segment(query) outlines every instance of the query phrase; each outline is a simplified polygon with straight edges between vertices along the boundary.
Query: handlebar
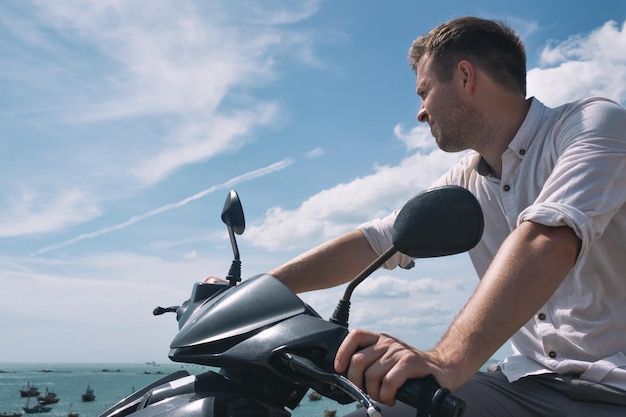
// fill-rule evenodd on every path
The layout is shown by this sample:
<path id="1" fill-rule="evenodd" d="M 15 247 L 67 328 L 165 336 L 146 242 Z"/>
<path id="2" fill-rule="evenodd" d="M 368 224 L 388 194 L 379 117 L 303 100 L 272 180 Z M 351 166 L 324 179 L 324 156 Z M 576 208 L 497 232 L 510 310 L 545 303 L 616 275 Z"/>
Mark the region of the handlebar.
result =
<path id="1" fill-rule="evenodd" d="M 165 307 L 156 306 L 153 311 L 153 315 L 156 316 L 171 312 L 176 312 L 179 308 L 179 306 L 174 306 L 163 308 Z"/>
<path id="2" fill-rule="evenodd" d="M 396 399 L 416 409 L 416 417 L 461 417 L 465 409 L 465 402 L 451 393 L 447 388 L 442 388 L 433 376 L 430 375 L 424 378 L 408 379 L 397 392 Z M 333 372 L 326 371 L 315 364 L 312 360 L 288 352 L 284 352 L 279 355 L 281 362 L 291 370 L 320 382 L 328 384 L 333 387 L 335 391 L 342 391 L 366 407 L 368 417 L 381 417 L 379 408 L 375 406 L 364 392 L 346 378 Z"/>
<path id="3" fill-rule="evenodd" d="M 414 379 L 407 380 L 397 392 L 396 399 L 417 409 L 417 417 L 458 417 L 462 416 L 465 410 L 465 402 L 460 398 L 450 393 L 449 389 L 441 387 L 433 376 L 430 375 L 424 378 Z"/>

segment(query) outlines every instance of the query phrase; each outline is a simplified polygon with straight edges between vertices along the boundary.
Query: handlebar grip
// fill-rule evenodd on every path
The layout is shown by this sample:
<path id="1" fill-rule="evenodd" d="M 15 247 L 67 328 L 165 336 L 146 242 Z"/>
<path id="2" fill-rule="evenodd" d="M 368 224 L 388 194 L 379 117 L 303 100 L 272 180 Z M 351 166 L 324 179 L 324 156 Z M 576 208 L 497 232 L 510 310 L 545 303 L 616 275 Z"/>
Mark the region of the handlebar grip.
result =
<path id="1" fill-rule="evenodd" d="M 416 417 L 461 417 L 465 410 L 465 402 L 460 398 L 450 393 L 449 389 L 441 387 L 433 376 L 430 375 L 424 378 L 414 379 L 407 380 L 397 392 L 396 399 L 417 409 Z"/>

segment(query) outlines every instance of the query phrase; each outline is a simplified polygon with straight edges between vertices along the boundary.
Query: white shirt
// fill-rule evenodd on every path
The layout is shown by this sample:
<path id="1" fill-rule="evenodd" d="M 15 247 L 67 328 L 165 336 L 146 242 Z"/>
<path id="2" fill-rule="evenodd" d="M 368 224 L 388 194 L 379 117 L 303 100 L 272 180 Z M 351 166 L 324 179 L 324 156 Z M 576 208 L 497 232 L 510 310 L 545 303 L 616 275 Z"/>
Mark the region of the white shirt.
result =
<path id="1" fill-rule="evenodd" d="M 502 157 L 502 179 L 489 175 L 487 166 L 477 152 L 469 152 L 432 186 L 448 184 L 459 185 L 471 191 L 481 204 L 485 219 L 483 238 L 469 253 L 478 275 L 482 276 L 505 238 L 524 220 L 550 226 L 568 225 L 582 241 L 581 251 L 576 264 L 550 299 L 511 339 L 514 355 L 501 362 L 501 369 L 511 382 L 531 374 L 550 373 L 571 374 L 586 380 L 608 384 L 626 390 L 626 203 L 626 110 L 614 102 L 601 98 L 591 98 L 550 109 L 534 98 L 526 118 Z M 397 211 L 388 216 L 359 226 L 376 252 L 381 253 L 391 245 L 391 230 Z M 385 264 L 385 268 L 410 267 L 412 259 L 398 253 Z"/>

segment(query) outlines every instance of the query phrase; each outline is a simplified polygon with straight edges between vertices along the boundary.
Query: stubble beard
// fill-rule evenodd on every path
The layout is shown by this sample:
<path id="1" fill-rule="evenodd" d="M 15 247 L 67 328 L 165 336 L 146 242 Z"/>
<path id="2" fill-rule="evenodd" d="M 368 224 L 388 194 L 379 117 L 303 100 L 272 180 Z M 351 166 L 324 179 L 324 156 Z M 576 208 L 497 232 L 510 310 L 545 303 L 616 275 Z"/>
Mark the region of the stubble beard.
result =
<path id="1" fill-rule="evenodd" d="M 453 110 L 448 113 L 441 122 L 436 125 L 437 130 L 432 132 L 439 148 L 446 152 L 453 153 L 471 149 L 479 148 L 486 139 L 485 125 L 483 117 L 475 110 L 467 106 L 460 105 L 456 105 Z"/>

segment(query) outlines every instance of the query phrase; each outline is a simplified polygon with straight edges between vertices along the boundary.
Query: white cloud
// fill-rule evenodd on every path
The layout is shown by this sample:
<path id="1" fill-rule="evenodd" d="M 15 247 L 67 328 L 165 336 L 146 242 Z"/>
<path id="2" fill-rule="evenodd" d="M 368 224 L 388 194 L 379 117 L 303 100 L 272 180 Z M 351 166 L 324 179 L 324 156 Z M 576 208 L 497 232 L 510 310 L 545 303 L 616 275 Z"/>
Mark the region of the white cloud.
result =
<path id="1" fill-rule="evenodd" d="M 62 229 L 68 226 L 90 220 L 100 215 L 101 211 L 94 199 L 82 190 L 74 188 L 67 190 L 63 190 L 54 195 L 43 195 L 33 190 L 21 190 L 20 194 L 6 199 L 0 220 L 0 237 L 7 237 L 29 235 L 54 231 Z"/>
<path id="2" fill-rule="evenodd" d="M 110 67 L 98 96 L 78 113 L 72 113 L 71 120 L 91 121 L 160 115 L 169 117 L 170 123 L 163 136 L 144 147 L 142 158 L 131 165 L 132 172 L 147 185 L 161 180 L 182 166 L 198 162 L 238 147 L 248 139 L 255 127 L 271 123 L 275 116 L 276 104 L 257 102 L 245 94 L 241 87 L 248 85 L 263 85 L 274 77 L 274 54 L 279 52 L 286 39 L 272 27 L 272 22 L 259 20 L 254 27 L 254 36 L 249 36 L 249 29 L 239 23 L 218 3 L 213 4 L 210 13 L 201 13 L 202 5 L 167 1 L 133 2 L 105 1 L 94 3 L 67 1 L 56 5 L 41 4 L 47 15 L 58 27 L 69 28 L 102 53 Z M 305 18 L 316 10 L 314 3 L 305 3 L 294 12 L 276 8 L 274 22 L 291 22 Z M 263 11 L 257 7 L 247 10 L 247 16 L 259 16 Z M 229 110 L 236 103 L 242 110 Z M 303 44 L 310 40 L 299 38 Z"/>
<path id="3" fill-rule="evenodd" d="M 622 103 L 626 101 L 626 21 L 620 28 L 615 21 L 609 21 L 600 28 L 595 30 L 588 34 L 581 34 L 573 36 L 562 42 L 552 42 L 543 49 L 541 56 L 541 67 L 528 70 L 528 91 L 530 96 L 536 96 L 546 104 L 550 106 L 555 106 L 587 96 L 596 95 L 608 97 Z"/>
<path id="4" fill-rule="evenodd" d="M 406 127 L 402 125 L 396 125 L 393 132 L 396 137 L 405 143 L 407 150 L 424 149 L 422 150 L 435 149 L 436 145 L 429 128 L 424 125 L 418 125 L 410 128 L 408 132 L 406 131 Z"/>
<path id="5" fill-rule="evenodd" d="M 436 299 L 422 297 L 384 302 L 382 300 L 375 302 L 369 299 L 365 300 L 355 299 L 352 304 L 350 320 L 353 328 L 366 328 L 397 335 L 401 337 L 402 333 L 409 333 L 417 329 L 437 328 L 439 336 L 451 322 L 466 298 L 468 294 L 458 294 L 453 298 L 447 296 L 448 300 L 453 299 L 454 301 L 444 304 L 442 298 Z"/>
<path id="6" fill-rule="evenodd" d="M 0 274 L 3 286 L 3 301 L 0 306 L 0 316 L 13 318 L 0 321 L 0 332 L 4 337 L 19 341 L 18 345 L 0 345 L 0 355 L 13 361 L 32 361 L 41 356 L 41 338 L 59 341 L 46 346 L 46 361 L 102 362 L 141 361 L 146 357 L 167 357 L 167 347 L 178 329 L 174 315 L 156 318 L 151 314 L 155 306 L 179 305 L 189 297 L 193 283 L 202 279 L 207 271 L 224 269 L 223 262 L 209 258 L 177 259 L 169 261 L 155 256 L 145 256 L 128 253 L 104 253 L 97 256 L 67 258 L 52 260 L 37 258 L 14 258 L 0 257 Z M 139 333 L 141 337 L 135 337 L 126 357 L 120 357 L 118 349 L 102 349 L 102 346 L 110 346 L 112 340 L 125 340 L 127 335 Z"/>
<path id="7" fill-rule="evenodd" d="M 185 124 L 165 147 L 154 155 L 140 162 L 132 169 L 132 173 L 143 180 L 147 185 L 161 180 L 182 166 L 193 163 L 199 162 L 227 151 L 232 151 L 245 144 L 254 128 L 267 123 L 272 120 L 277 110 L 276 106 L 268 103 L 250 111 L 238 112 L 231 116 L 226 117 L 218 116 L 213 117 L 209 115 L 205 120 Z"/>
<path id="8" fill-rule="evenodd" d="M 223 21 L 236 21 L 254 25 L 290 25 L 301 21 L 317 13 L 322 0 L 291 1 L 271 2 L 260 3 L 254 0 L 236 0 L 238 1 L 226 0 L 227 8 L 220 7 L 222 2 L 216 1 L 211 2 L 211 8 L 216 17 Z"/>
<path id="9" fill-rule="evenodd" d="M 306 153 L 305 156 L 308 159 L 315 159 L 320 157 L 324 155 L 326 153 L 325 152 L 322 148 L 318 147 L 316 148 L 311 150 Z"/>
<path id="10" fill-rule="evenodd" d="M 168 113 L 187 114 L 198 112 L 207 116 L 216 113 L 226 97 L 232 93 L 245 94 L 240 86 L 263 85 L 275 77 L 275 55 L 286 56 L 291 52 L 311 42 L 305 35 L 295 38 L 286 31 L 278 31 L 276 25 L 298 22 L 309 17 L 317 11 L 317 1 L 293 3 L 291 8 L 268 5 L 260 6 L 252 2 L 228 4 L 217 1 L 210 4 L 171 1 L 167 0 L 126 2 L 115 0 L 105 0 L 94 3 L 66 0 L 53 5 L 46 2 L 38 3 L 46 17 L 58 29 L 77 35 L 101 53 L 109 66 L 105 79 L 104 98 L 97 99 L 87 113 L 89 119 L 104 119 L 124 117 L 132 115 Z M 251 98 L 244 95 L 237 99 L 242 103 Z M 246 9 L 244 14 L 235 13 L 241 8 Z"/>
<path id="11" fill-rule="evenodd" d="M 417 279 L 392 277 L 394 276 L 382 275 L 384 276 L 370 278 L 358 287 L 358 297 L 369 298 L 411 298 L 426 293 L 433 295 L 463 289 L 459 282 L 452 280 L 439 280 L 428 277 Z"/>
<path id="12" fill-rule="evenodd" d="M 41 254 L 72 245 L 83 240 L 92 239 L 107 234 L 127 228 L 137 223 L 169 211 L 177 209 L 206 196 L 218 190 L 230 188 L 237 184 L 275 172 L 284 169 L 294 162 L 290 159 L 286 159 L 267 166 L 235 177 L 221 184 L 210 187 L 183 199 L 177 202 L 168 204 L 138 215 L 133 216 L 126 221 L 94 231 L 82 234 L 73 238 L 38 249 L 34 254 Z"/>
<path id="13" fill-rule="evenodd" d="M 91 2 L 63 0 L 52 4 L 43 0 L 0 12 L 0 20 L 3 24 L 3 53 L 0 57 L 0 77 L 13 131 L 9 146 L 26 148 L 24 162 L 5 163 L 0 185 L 8 184 L 19 191 L 4 192 L 7 203 L 0 210 L 0 218 L 11 219 L 10 227 L 4 229 L 4 236 L 60 230 L 68 225 L 87 221 L 100 214 L 114 201 L 134 196 L 143 188 L 164 180 L 184 167 L 236 150 L 256 138 L 256 129 L 276 122 L 281 107 L 270 98 L 258 99 L 251 92 L 274 81 L 285 62 L 296 60 L 307 65 L 314 63 L 314 33 L 296 33 L 288 24 L 297 23 L 317 12 L 318 0 L 276 5 L 260 5 L 254 2 L 181 2 L 166 0 L 129 2 L 114 0 Z M 45 195 L 48 209 L 32 205 L 17 213 L 8 211 L 12 205 L 22 204 L 19 188 L 27 189 L 40 196 Z M 83 193 L 69 196 L 65 184 L 72 184 Z M 238 6 L 246 13 L 236 13 Z"/>
<path id="14" fill-rule="evenodd" d="M 416 153 L 404 159 L 396 166 L 377 166 L 373 174 L 355 179 L 349 183 L 339 184 L 330 189 L 324 190 L 306 200 L 296 210 L 286 210 L 280 207 L 274 207 L 268 210 L 264 218 L 259 222 L 248 227 L 245 238 L 250 244 L 272 250 L 302 248 L 338 235 L 354 228 L 364 221 L 385 215 L 394 209 L 400 207 L 411 197 L 429 186 L 455 162 L 459 159 L 460 154 L 451 154 L 435 149 L 428 153 Z M 412 133 L 421 131 L 415 129 Z"/>

